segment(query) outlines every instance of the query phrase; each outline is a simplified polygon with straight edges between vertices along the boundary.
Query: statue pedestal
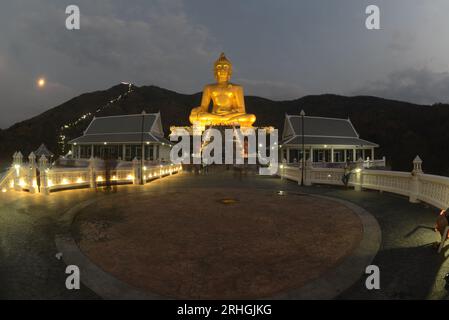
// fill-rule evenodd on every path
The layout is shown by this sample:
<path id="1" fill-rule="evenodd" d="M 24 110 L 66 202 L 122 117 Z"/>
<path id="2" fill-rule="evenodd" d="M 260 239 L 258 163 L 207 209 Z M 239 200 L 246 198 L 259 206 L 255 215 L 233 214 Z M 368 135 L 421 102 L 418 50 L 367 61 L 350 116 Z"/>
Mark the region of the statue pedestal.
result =
<path id="1" fill-rule="evenodd" d="M 264 156 L 272 149 L 269 143 L 269 135 L 275 129 L 272 127 L 242 127 L 234 126 L 217 125 L 201 127 L 199 126 L 183 127 L 171 127 L 171 132 L 170 136 L 182 137 L 182 139 L 188 139 L 190 149 L 183 152 L 183 154 L 190 154 L 190 163 L 199 164 L 204 163 L 204 150 L 208 156 L 211 151 L 210 147 L 215 150 L 220 149 L 222 155 L 221 160 L 221 164 L 236 165 L 258 164 L 258 153 Z M 211 145 L 218 134 L 221 139 L 221 145 Z M 261 130 L 265 131 L 265 141 L 259 141 L 259 134 Z M 216 164 L 218 159 L 214 158 Z M 265 150 L 260 149 L 265 148 Z"/>

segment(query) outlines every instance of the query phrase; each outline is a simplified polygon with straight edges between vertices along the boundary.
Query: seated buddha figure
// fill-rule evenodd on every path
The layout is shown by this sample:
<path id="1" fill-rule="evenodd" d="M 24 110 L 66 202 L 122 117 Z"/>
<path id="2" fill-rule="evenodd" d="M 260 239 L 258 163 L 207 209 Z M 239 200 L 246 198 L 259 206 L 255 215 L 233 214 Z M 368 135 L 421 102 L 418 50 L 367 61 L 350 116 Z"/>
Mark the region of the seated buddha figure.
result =
<path id="1" fill-rule="evenodd" d="M 256 119 L 255 115 L 246 113 L 245 109 L 243 89 L 241 86 L 229 82 L 232 74 L 232 64 L 225 56 L 223 52 L 214 64 L 214 73 L 217 83 L 210 84 L 205 86 L 202 95 L 201 106 L 192 109 L 189 119 L 193 125 L 206 126 L 220 125 L 229 126 L 251 127 Z M 208 110 L 212 100 L 212 111 Z"/>

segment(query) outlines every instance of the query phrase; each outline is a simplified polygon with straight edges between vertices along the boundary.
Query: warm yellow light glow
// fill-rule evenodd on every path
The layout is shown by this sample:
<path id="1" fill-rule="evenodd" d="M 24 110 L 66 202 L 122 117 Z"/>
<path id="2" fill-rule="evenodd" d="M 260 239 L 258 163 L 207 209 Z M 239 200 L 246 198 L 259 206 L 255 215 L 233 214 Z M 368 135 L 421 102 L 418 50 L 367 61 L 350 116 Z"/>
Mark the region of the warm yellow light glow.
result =
<path id="1" fill-rule="evenodd" d="M 14 187 L 14 182 L 15 181 L 11 180 L 9 185 L 12 190 Z"/>
<path id="2" fill-rule="evenodd" d="M 2 188 L 2 192 L 5 193 L 7 192 L 7 189 L 6 188 Z"/>
<path id="3" fill-rule="evenodd" d="M 147 167 L 145 166 L 143 166 L 143 170 L 146 171 L 147 169 Z"/>
<path id="4" fill-rule="evenodd" d="M 82 178 L 80 177 L 78 177 L 76 181 L 76 183 L 78 183 L 79 184 L 84 182 Z"/>
<path id="5" fill-rule="evenodd" d="M 45 87 L 46 83 L 46 79 L 44 78 L 39 78 L 37 81 L 37 83 L 38 87 L 42 88 Z"/>
<path id="6" fill-rule="evenodd" d="M 201 105 L 191 110 L 189 119 L 192 124 L 202 127 L 213 125 L 235 125 L 243 127 L 251 127 L 256 119 L 255 115 L 246 113 L 245 108 L 243 90 L 241 86 L 234 84 L 230 85 L 230 80 L 232 72 L 232 64 L 225 56 L 223 52 L 214 65 L 214 72 L 217 83 L 206 86 L 203 92 Z M 212 100 L 212 110 L 209 112 L 209 105 Z"/>
<path id="7" fill-rule="evenodd" d="M 48 179 L 47 183 L 48 185 L 48 187 L 52 187 L 54 185 L 51 179 Z"/>
<path id="8" fill-rule="evenodd" d="M 98 176 L 96 180 L 98 182 L 103 182 L 103 177 L 102 176 Z"/>
<path id="9" fill-rule="evenodd" d="M 61 183 L 62 185 L 66 185 L 69 184 L 69 180 L 67 178 L 63 178 Z"/>
<path id="10" fill-rule="evenodd" d="M 35 179 L 33 179 L 32 184 L 33 187 L 36 188 L 38 187 L 37 182 L 37 180 Z"/>
<path id="11" fill-rule="evenodd" d="M 26 186 L 26 182 L 22 179 L 20 179 L 19 182 L 19 186 L 23 187 Z"/>
<path id="12" fill-rule="evenodd" d="M 132 175 L 128 175 L 127 178 L 127 180 L 134 180 L 134 176 Z"/>
<path id="13" fill-rule="evenodd" d="M 116 181 L 117 180 L 117 176 L 113 175 L 112 178 L 113 181 Z"/>

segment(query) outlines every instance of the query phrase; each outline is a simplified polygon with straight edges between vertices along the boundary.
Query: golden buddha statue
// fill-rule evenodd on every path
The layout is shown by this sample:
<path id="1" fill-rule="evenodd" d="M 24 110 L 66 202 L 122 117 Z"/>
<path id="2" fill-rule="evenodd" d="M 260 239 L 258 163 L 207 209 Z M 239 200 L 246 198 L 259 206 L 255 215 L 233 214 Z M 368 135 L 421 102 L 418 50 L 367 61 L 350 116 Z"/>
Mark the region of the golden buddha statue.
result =
<path id="1" fill-rule="evenodd" d="M 243 87 L 229 82 L 232 74 L 232 64 L 225 56 L 223 52 L 214 64 L 214 73 L 217 83 L 206 85 L 203 90 L 201 104 L 200 106 L 192 109 L 189 119 L 192 124 L 201 127 L 215 125 L 250 127 L 255 122 L 256 118 L 254 114 L 246 114 L 244 100 Z M 212 111 L 209 113 L 209 106 L 212 99 Z"/>

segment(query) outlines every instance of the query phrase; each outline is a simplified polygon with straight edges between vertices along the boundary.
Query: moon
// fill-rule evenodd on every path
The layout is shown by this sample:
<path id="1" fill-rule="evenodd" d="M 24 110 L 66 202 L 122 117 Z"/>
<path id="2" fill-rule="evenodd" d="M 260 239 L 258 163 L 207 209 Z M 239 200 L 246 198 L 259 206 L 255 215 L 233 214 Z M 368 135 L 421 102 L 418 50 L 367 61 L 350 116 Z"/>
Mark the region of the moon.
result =
<path id="1" fill-rule="evenodd" d="M 46 83 L 46 79 L 44 78 L 40 78 L 37 80 L 37 84 L 39 88 L 41 88 L 45 87 Z"/>

